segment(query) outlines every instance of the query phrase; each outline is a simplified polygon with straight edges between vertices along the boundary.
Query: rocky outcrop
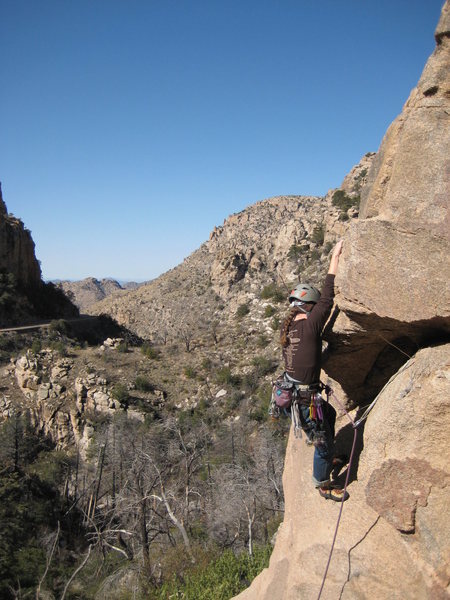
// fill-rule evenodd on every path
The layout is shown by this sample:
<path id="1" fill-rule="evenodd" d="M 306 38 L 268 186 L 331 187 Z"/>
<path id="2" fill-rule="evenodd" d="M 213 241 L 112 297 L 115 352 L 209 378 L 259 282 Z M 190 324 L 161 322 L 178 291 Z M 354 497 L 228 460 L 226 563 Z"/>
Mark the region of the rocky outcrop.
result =
<path id="1" fill-rule="evenodd" d="M 39 263 L 36 259 L 35 254 L 35 248 L 30 231 L 25 228 L 23 222 L 12 215 L 8 214 L 7 209 L 2 197 L 1 186 L 0 187 L 0 272 L 13 274 L 17 282 L 23 286 L 39 285 L 41 281 L 41 272 Z"/>
<path id="2" fill-rule="evenodd" d="M 360 194 L 367 184 L 368 176 L 369 171 L 376 156 L 376 153 L 370 152 L 364 155 L 358 164 L 354 166 L 344 179 L 340 187 L 341 190 L 348 194 Z"/>
<path id="3" fill-rule="evenodd" d="M 23 222 L 7 212 L 6 206 L 3 200 L 0 185 L 0 326 L 24 325 L 37 319 L 47 319 L 78 316 L 78 310 L 65 296 L 50 283 L 44 283 L 41 278 L 40 264 L 35 255 L 35 246 L 29 230 L 25 228 Z"/>
<path id="4" fill-rule="evenodd" d="M 211 279 L 215 291 L 225 299 L 234 285 L 245 278 L 249 280 L 258 273 L 267 272 L 274 274 L 278 271 L 282 278 L 289 281 L 296 277 L 295 268 L 295 261 L 286 260 L 291 247 L 298 246 L 303 242 L 302 248 L 305 253 L 312 250 L 316 246 L 313 235 L 314 228 L 323 225 L 324 233 L 331 233 L 331 220 L 329 216 L 329 204 L 326 197 L 278 197 L 259 202 L 239 213 L 228 218 L 222 227 L 215 228 L 210 237 L 208 249 L 212 256 Z M 328 223 L 323 224 L 328 215 Z"/>
<path id="5" fill-rule="evenodd" d="M 340 291 L 337 300 L 341 312 L 335 324 L 331 342 L 340 347 L 351 337 L 351 348 L 346 344 L 339 356 L 335 355 L 326 367 L 332 376 L 339 376 L 347 394 L 358 399 L 377 360 L 389 343 L 393 343 L 408 355 L 433 340 L 441 340 L 450 334 L 450 289 L 448 285 L 450 245 L 449 199 L 450 195 L 450 44 L 448 20 L 448 3 L 446 3 L 436 32 L 437 46 L 427 63 L 417 86 L 411 93 L 402 113 L 389 128 L 367 176 L 367 185 L 363 188 L 359 220 L 351 223 L 346 238 L 342 262 L 336 283 Z M 355 374 L 354 364 L 360 366 Z"/>
<path id="6" fill-rule="evenodd" d="M 57 448 L 66 448 L 72 446 L 80 436 L 75 434 L 80 430 L 77 416 L 69 407 L 70 394 L 67 385 L 69 373 L 72 367 L 72 362 L 67 359 L 56 359 L 51 351 L 35 355 L 30 352 L 18 358 L 9 370 L 11 375 L 15 376 L 17 384 L 23 395 L 23 402 L 10 408 L 16 412 L 27 412 L 35 429 L 43 433 L 53 441 Z M 3 417 L 11 417 L 13 413 L 3 412 Z"/>
<path id="7" fill-rule="evenodd" d="M 450 531 L 446 510 L 450 475 L 447 432 L 450 425 L 450 406 L 447 400 L 450 376 L 450 345 L 420 350 L 385 387 L 359 436 L 359 463 L 352 476 L 351 497 L 345 504 L 336 544 L 322 595 L 323 600 L 388 599 L 434 600 L 446 598 L 450 575 L 448 559 L 450 548 Z M 286 505 L 284 521 L 278 533 L 269 568 L 257 577 L 250 588 L 236 597 L 240 600 L 294 600 L 318 597 L 330 550 L 340 505 L 320 499 L 314 490 L 310 478 L 313 450 L 291 434 L 287 450 L 283 483 Z M 339 418 L 340 428 L 336 439 L 342 450 L 348 442 L 349 430 L 346 416 Z"/>
<path id="8" fill-rule="evenodd" d="M 118 282 L 112 279 L 104 279 L 98 280 L 92 277 L 78 281 L 60 281 L 56 283 L 56 286 L 63 290 L 70 300 L 83 312 L 87 310 L 92 305 L 102 300 L 108 296 L 117 292 L 123 291 L 125 288 L 121 286 Z M 130 289 L 138 285 L 131 284 Z"/>
<path id="9" fill-rule="evenodd" d="M 449 18 L 450 3 L 446 1 L 436 34 L 437 46 L 400 116 L 391 126 L 367 175 L 368 183 L 362 194 L 360 219 L 351 223 L 345 238 L 343 258 L 337 279 L 337 307 L 328 327 L 329 357 L 324 369 L 342 385 L 338 395 L 351 406 L 367 404 L 376 396 L 377 401 L 365 424 L 359 427 L 356 457 L 350 475 L 350 498 L 345 504 L 336 544 L 321 598 L 326 599 L 403 599 L 426 600 L 447 598 L 450 581 L 450 531 L 446 514 L 450 469 L 448 464 L 450 413 L 448 397 L 450 388 L 450 299 L 448 285 L 449 228 L 448 224 L 449 172 L 450 57 Z M 313 450 L 290 436 L 283 480 L 287 508 L 269 566 L 238 599 L 281 600 L 318 597 L 338 518 L 339 504 L 322 501 L 310 482 Z M 337 451 L 349 451 L 354 430 L 345 415 L 338 418 Z"/>
<path id="10" fill-rule="evenodd" d="M 10 418 L 15 414 L 28 414 L 31 423 L 35 429 L 48 437 L 58 449 L 70 449 L 76 447 L 82 457 L 85 458 L 95 431 L 97 422 L 120 413 L 126 414 L 128 418 L 144 422 L 145 412 L 123 404 L 114 392 L 114 385 L 96 372 L 89 368 L 82 374 L 74 372 L 77 365 L 72 358 L 61 358 L 51 350 L 44 350 L 36 354 L 30 351 L 16 359 L 6 370 L 6 378 L 14 378 L 22 395 L 21 401 L 12 401 L 5 394 L 0 400 L 0 419 Z M 160 390 L 154 389 L 146 402 L 154 408 L 158 408 L 164 403 L 164 393 Z M 107 339 L 98 352 L 114 351 L 119 340 Z M 131 383 L 128 388 L 133 388 Z"/>

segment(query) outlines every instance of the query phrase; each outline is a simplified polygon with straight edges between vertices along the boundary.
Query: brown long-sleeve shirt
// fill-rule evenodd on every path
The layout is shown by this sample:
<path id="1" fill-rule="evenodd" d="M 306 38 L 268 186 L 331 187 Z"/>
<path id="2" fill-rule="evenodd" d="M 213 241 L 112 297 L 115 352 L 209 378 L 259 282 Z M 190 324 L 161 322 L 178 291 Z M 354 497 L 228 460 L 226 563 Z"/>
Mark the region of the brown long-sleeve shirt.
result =
<path id="1" fill-rule="evenodd" d="M 316 383 L 320 380 L 322 346 L 322 330 L 332 310 L 334 294 L 334 275 L 328 274 L 325 279 L 320 298 L 308 315 L 308 319 L 293 320 L 288 331 L 289 345 L 283 349 L 283 355 L 285 366 L 285 370 L 289 376 L 306 384 Z"/>

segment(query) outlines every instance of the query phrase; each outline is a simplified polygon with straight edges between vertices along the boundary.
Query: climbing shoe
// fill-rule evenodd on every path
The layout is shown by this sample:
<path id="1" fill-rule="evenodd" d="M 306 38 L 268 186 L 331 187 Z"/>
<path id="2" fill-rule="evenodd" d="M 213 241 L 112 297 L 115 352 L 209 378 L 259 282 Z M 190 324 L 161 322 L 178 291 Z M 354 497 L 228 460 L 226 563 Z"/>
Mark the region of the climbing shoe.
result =
<path id="1" fill-rule="evenodd" d="M 337 502 L 343 502 L 349 498 L 349 494 L 342 489 L 338 488 L 328 487 L 318 487 L 319 494 L 326 499 L 331 499 Z"/>

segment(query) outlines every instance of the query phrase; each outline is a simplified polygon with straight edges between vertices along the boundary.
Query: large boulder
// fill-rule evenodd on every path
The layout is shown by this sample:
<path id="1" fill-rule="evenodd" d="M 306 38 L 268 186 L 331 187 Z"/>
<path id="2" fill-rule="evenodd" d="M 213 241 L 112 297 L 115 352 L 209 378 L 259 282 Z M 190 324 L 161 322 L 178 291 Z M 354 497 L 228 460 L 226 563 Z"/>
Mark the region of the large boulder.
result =
<path id="1" fill-rule="evenodd" d="M 437 41 L 436 49 L 429 59 L 417 86 L 411 93 L 400 116 L 390 126 L 367 175 L 367 183 L 362 191 L 360 218 L 352 223 L 345 238 L 344 251 L 336 282 L 338 290 L 337 301 L 340 313 L 335 321 L 330 339 L 332 348 L 339 348 L 340 352 L 331 352 L 327 372 L 338 379 L 353 402 L 362 399 L 367 381 L 375 394 L 386 380 L 376 374 L 378 358 L 392 343 L 409 357 L 417 348 L 448 338 L 450 331 L 450 289 L 448 285 L 450 245 L 450 34 L 449 3 L 446 1 L 435 36 Z M 394 362 L 393 369 L 385 375 L 392 375 L 398 365 Z"/>
<path id="2" fill-rule="evenodd" d="M 450 580 L 450 526 L 446 509 L 450 479 L 448 431 L 450 427 L 450 406 L 447 400 L 450 376 L 450 345 L 420 350 L 386 386 L 365 424 L 358 429 L 357 449 L 350 481 L 350 498 L 345 504 L 334 551 L 322 595 L 323 600 L 379 599 L 440 600 L 448 597 L 447 590 Z M 236 597 L 240 600 L 295 600 L 318 597 L 336 526 L 340 505 L 320 498 L 311 481 L 312 449 L 291 434 L 287 450 L 283 482 L 286 504 L 285 519 L 278 533 L 269 567 L 256 578 L 250 588 Z M 353 437 L 347 416 L 340 416 L 337 442 L 341 448 L 346 448 Z"/>

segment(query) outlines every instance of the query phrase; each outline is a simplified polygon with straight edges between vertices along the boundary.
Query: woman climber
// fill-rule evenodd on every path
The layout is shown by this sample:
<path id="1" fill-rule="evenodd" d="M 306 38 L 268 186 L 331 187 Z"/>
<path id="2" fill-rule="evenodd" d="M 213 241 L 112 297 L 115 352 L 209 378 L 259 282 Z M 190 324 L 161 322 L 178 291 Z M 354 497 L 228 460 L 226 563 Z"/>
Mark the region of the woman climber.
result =
<path id="1" fill-rule="evenodd" d="M 334 433 L 336 412 L 331 405 L 323 400 L 319 392 L 322 387 L 320 382 L 322 343 L 322 330 L 332 310 L 334 294 L 334 281 L 337 271 L 343 242 L 339 241 L 333 250 L 329 269 L 321 293 L 314 287 L 308 284 L 300 284 L 290 293 L 289 300 L 291 309 L 284 321 L 281 330 L 281 342 L 285 367 L 285 378 L 294 383 L 297 390 L 298 404 L 302 428 L 306 434 L 309 442 L 315 445 L 313 464 L 313 480 L 321 496 L 337 501 L 346 500 L 348 496 L 343 489 L 334 486 L 330 479 L 332 470 L 345 464 L 345 457 L 334 457 Z"/>

